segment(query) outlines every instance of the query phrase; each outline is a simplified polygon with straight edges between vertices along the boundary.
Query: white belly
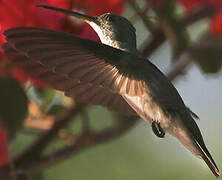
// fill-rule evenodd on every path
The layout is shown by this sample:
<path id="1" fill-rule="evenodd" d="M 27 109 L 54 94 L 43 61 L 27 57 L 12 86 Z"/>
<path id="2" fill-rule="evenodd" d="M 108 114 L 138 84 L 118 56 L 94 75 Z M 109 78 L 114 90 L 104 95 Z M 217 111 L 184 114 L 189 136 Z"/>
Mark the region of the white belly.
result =
<path id="1" fill-rule="evenodd" d="M 169 118 L 165 115 L 160 107 L 156 104 L 147 98 L 135 96 L 130 96 L 126 94 L 122 95 L 122 96 L 126 101 L 137 113 L 142 119 L 150 123 L 151 125 L 154 120 L 160 122 L 162 128 L 166 130 L 167 130 L 170 125 L 171 122 Z"/>

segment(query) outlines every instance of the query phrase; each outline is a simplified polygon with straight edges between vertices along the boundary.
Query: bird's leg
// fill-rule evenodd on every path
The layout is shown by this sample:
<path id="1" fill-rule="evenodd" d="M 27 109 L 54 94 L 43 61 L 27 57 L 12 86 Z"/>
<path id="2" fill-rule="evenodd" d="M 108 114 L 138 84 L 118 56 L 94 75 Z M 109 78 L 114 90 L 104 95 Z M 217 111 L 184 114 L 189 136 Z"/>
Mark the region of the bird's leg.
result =
<path id="1" fill-rule="evenodd" d="M 152 129 L 154 133 L 157 137 L 163 138 L 165 135 L 165 133 L 160 125 L 160 122 L 158 122 L 154 120 L 152 123 Z"/>

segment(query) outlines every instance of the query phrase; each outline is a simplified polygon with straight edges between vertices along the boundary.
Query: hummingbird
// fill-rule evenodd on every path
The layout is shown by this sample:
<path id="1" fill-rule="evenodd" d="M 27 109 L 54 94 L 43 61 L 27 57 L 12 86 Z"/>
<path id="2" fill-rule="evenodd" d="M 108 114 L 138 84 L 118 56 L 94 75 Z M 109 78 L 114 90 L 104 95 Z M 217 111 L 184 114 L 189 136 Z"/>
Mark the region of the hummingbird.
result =
<path id="1" fill-rule="evenodd" d="M 46 5 L 36 5 L 39 7 L 64 13 L 77 18 L 87 23 L 93 28 L 100 38 L 101 42 L 96 42 L 89 40 L 80 38 L 72 34 L 47 29 L 39 27 L 17 27 L 6 30 L 4 34 L 7 42 L 1 46 L 5 54 L 15 62 L 19 66 L 32 75 L 48 83 L 52 88 L 63 91 L 66 96 L 73 97 L 77 102 L 103 106 L 126 115 L 137 115 L 150 124 L 154 133 L 158 137 L 163 138 L 167 132 L 175 137 L 189 150 L 195 155 L 203 159 L 212 172 L 217 177 L 220 175 L 219 170 L 208 150 L 205 144 L 200 131 L 195 121 L 198 116 L 189 109 L 184 103 L 177 90 L 164 74 L 153 64 L 145 57 L 138 52 L 136 44 L 136 31 L 132 24 L 125 18 L 114 14 L 108 13 L 98 16 L 93 17 L 73 11 Z"/>

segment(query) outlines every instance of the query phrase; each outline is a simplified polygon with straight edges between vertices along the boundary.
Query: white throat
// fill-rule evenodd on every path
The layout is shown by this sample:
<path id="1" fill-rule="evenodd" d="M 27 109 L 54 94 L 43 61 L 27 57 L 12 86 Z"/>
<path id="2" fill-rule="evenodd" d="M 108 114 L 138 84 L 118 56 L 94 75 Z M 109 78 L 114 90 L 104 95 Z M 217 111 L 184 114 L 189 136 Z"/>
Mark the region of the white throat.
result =
<path id="1" fill-rule="evenodd" d="M 89 22 L 89 24 L 95 31 L 98 35 L 102 43 L 113 47 L 119 49 L 126 51 L 129 51 L 128 45 L 126 41 L 126 43 L 111 39 L 112 35 L 108 36 L 110 35 L 104 35 L 104 33 L 102 29 L 101 29 L 99 25 L 98 25 L 93 22 Z M 130 50 L 131 52 L 133 51 L 131 50 Z M 136 53 L 136 48 L 135 51 Z"/>

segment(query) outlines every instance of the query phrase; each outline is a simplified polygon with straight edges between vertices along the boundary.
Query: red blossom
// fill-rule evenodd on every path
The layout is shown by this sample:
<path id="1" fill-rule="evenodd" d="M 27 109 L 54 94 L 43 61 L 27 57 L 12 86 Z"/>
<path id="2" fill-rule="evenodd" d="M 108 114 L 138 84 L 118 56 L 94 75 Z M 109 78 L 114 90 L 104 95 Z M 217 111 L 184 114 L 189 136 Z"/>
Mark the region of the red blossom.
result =
<path id="1" fill-rule="evenodd" d="M 197 7 L 203 4 L 203 1 L 206 1 L 204 0 L 178 0 L 184 7 L 186 10 L 187 11 L 193 10 L 192 9 Z"/>
<path id="2" fill-rule="evenodd" d="M 83 37 L 91 39 L 96 39 L 96 35 L 94 31 L 86 24 L 82 23 L 80 24 L 74 22 L 76 21 L 66 15 L 52 11 L 47 10 L 42 8 L 37 8 L 36 5 L 39 4 L 44 4 L 72 10 L 80 11 L 93 16 L 100 15 L 107 12 L 111 12 L 117 14 L 122 13 L 126 0 L 83 0 L 85 1 L 79 0 L 31 0 L 33 1 L 27 0 L 2 0 L 0 3 L 0 12 L 5 15 L 0 17 L 0 44 L 4 43 L 4 38 L 2 32 L 9 28 L 20 26 L 41 26 L 46 27 L 52 29 L 64 31 L 77 34 Z"/>
<path id="3" fill-rule="evenodd" d="M 212 7 L 219 11 L 222 10 L 222 1 L 220 0 L 178 0 L 184 7 L 187 10 L 185 11 L 189 11 L 200 6 L 207 5 Z"/>
<path id="4" fill-rule="evenodd" d="M 222 12 L 218 13 L 214 19 L 212 21 L 210 25 L 209 32 L 213 34 L 218 36 L 222 36 Z"/>
<path id="5" fill-rule="evenodd" d="M 0 126 L 0 168 L 7 163 L 9 159 L 8 154 L 7 139 L 8 139 L 6 131 Z"/>
<path id="6" fill-rule="evenodd" d="M 116 14 L 120 14 L 123 10 L 126 0 L 84 0 L 86 1 L 78 0 L 35 0 L 31 1 L 27 0 L 19 0 L 21 1 L 13 0 L 2 0 L 0 3 L 0 12 L 5 15 L 0 17 L 0 33 L 1 31 L 0 40 L 0 44 L 4 43 L 4 38 L 2 32 L 9 28 L 20 26 L 41 26 L 46 27 L 52 29 L 64 31 L 77 34 L 83 37 L 92 39 L 96 39 L 95 36 L 96 36 L 95 32 L 90 29 L 88 25 L 83 23 L 81 24 L 75 23 L 75 20 L 68 16 L 63 14 L 41 8 L 36 7 L 37 4 L 45 4 L 67 9 L 79 11 L 83 12 L 89 15 L 95 16 L 96 15 L 100 15 L 107 12 L 111 12 Z"/>
<path id="7" fill-rule="evenodd" d="M 57 30 L 80 34 L 80 36 L 83 31 L 85 34 L 85 29 L 89 29 L 87 25 L 83 24 L 76 24 L 73 19 L 66 15 L 52 11 L 47 10 L 42 8 L 37 8 L 36 5 L 39 4 L 45 4 L 67 9 L 79 11 L 83 12 L 89 15 L 95 16 L 96 15 L 100 15 L 107 12 L 111 12 L 116 14 L 120 14 L 124 7 L 126 0 L 84 0 L 86 1 L 78 0 L 31 0 L 33 1 L 27 0 L 2 0 L 0 3 L 0 12 L 5 15 L 0 17 L 0 32 L 2 32 L 9 28 L 17 26 L 41 26 Z M 0 45 L 4 40 L 3 35 L 0 35 Z M 91 38 L 90 37 L 85 38 Z"/>
<path id="8" fill-rule="evenodd" d="M 204 5 L 206 6 L 210 6 L 214 8 L 216 13 L 216 15 L 212 20 L 209 27 L 209 31 L 210 33 L 218 36 L 222 36 L 222 0 L 178 0 L 184 7 L 187 12 L 188 12 L 194 9 Z"/>
<path id="9" fill-rule="evenodd" d="M 4 37 L 2 34 L 6 29 L 18 26 L 40 26 L 48 28 L 67 32 L 77 34 L 81 37 L 86 38 L 93 40 L 99 40 L 97 35 L 88 25 L 84 23 L 80 23 L 69 16 L 53 11 L 41 8 L 36 7 L 37 4 L 44 4 L 58 7 L 73 10 L 80 11 L 89 15 L 95 16 L 96 15 L 100 15 L 107 12 L 111 12 L 116 14 L 120 14 L 124 7 L 126 0 L 70 0 L 18 0 L 0 0 L 0 13 L 5 16 L 0 16 L 0 45 L 5 42 Z M 16 69 L 12 68 L 10 74 L 11 74 L 22 83 L 26 82 L 29 77 L 20 70 L 16 68 Z M 32 79 L 36 86 L 42 86 L 45 84 L 38 80 Z M 1 75 L 2 68 L 0 68 L 0 73 Z M 1 51 L 0 54 L 1 57 Z"/>
<path id="10" fill-rule="evenodd" d="M 0 2 L 0 13 L 5 16 L 0 16 L 0 45 L 5 42 L 3 34 L 2 34 L 6 29 L 18 26 L 26 26 L 30 25 L 35 26 L 43 26 L 51 28 L 55 28 L 58 26 L 57 23 L 54 23 L 55 16 L 56 16 L 54 12 L 52 13 L 46 12 L 42 13 L 40 9 L 34 6 L 38 4 L 37 1 L 19 0 L 21 1 L 11 0 L 3 0 L 1 1 Z M 4 65 L 7 62 L 2 60 L 7 59 L 2 57 L 2 53 L 0 52 L 1 59 L 0 60 L 1 64 L 0 65 L 0 74 L 4 74 L 11 75 L 21 82 L 22 83 L 26 82 L 30 77 L 17 68 L 13 67 L 9 68 L 4 69 Z M 43 83 L 39 81 L 34 85 L 41 86 L 42 86 Z M 41 2 L 43 3 L 47 1 L 38 1 L 39 3 Z"/>

